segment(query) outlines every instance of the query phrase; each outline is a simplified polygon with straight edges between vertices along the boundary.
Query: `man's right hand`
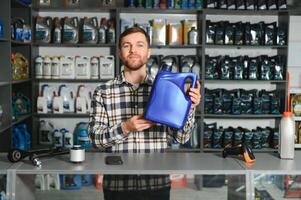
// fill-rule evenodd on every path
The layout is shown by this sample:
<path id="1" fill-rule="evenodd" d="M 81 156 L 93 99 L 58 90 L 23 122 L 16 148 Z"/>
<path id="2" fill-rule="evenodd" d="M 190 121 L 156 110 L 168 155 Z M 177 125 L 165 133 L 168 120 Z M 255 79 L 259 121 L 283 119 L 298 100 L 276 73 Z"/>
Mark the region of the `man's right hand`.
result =
<path id="1" fill-rule="evenodd" d="M 136 115 L 123 122 L 122 121 L 121 127 L 125 135 L 127 135 L 131 132 L 137 132 L 142 131 L 149 128 L 153 126 L 154 124 L 153 122 L 144 118 L 143 115 Z"/>

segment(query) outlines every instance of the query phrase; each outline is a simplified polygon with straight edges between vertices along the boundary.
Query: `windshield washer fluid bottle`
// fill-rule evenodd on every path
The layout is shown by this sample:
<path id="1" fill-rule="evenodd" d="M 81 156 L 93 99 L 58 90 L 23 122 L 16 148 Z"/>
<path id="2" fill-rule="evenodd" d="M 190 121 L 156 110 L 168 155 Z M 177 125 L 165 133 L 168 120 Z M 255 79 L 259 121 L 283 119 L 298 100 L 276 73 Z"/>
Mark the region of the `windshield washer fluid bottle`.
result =
<path id="1" fill-rule="evenodd" d="M 91 79 L 99 79 L 99 61 L 98 57 L 94 56 L 91 58 L 91 64 L 90 62 L 91 67 L 91 71 L 90 69 L 91 75 Z"/>
<path id="2" fill-rule="evenodd" d="M 101 56 L 100 59 L 100 79 L 113 79 L 115 75 L 115 70 L 114 72 L 115 67 L 114 60 L 114 56 Z"/>
<path id="3" fill-rule="evenodd" d="M 61 57 L 61 63 L 60 78 L 63 79 L 74 79 L 75 77 L 75 63 L 74 59 L 75 60 L 73 56 L 64 56 L 66 57 Z"/>
<path id="4" fill-rule="evenodd" d="M 75 62 L 76 79 L 90 79 L 90 68 L 91 70 L 90 62 L 90 58 L 86 56 L 76 56 L 75 61 Z"/>
<path id="5" fill-rule="evenodd" d="M 55 56 L 52 58 L 51 69 L 51 78 L 54 79 L 59 79 L 60 77 L 61 61 L 60 62 L 59 57 Z"/>
<path id="6" fill-rule="evenodd" d="M 35 75 L 36 79 L 40 79 L 43 78 L 43 64 L 44 60 L 42 56 L 37 56 L 35 60 L 35 65 L 34 63 L 35 67 Z"/>

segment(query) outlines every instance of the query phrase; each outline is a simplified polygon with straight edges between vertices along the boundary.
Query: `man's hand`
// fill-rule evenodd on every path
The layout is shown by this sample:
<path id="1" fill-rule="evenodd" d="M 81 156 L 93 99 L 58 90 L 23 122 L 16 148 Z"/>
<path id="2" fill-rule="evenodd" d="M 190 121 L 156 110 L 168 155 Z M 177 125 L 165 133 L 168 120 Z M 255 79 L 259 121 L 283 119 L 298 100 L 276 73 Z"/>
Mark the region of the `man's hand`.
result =
<path id="1" fill-rule="evenodd" d="M 143 115 L 137 115 L 130 118 L 124 122 L 122 122 L 121 126 L 124 133 L 124 134 L 128 135 L 131 132 L 135 132 L 142 131 L 149 128 L 153 126 L 154 124 L 153 122 L 144 118 Z"/>
<path id="2" fill-rule="evenodd" d="M 188 91 L 188 95 L 190 96 L 192 103 L 192 105 L 190 111 L 191 111 L 198 105 L 199 105 L 201 99 L 200 90 L 201 86 L 199 81 L 196 82 L 197 86 L 196 88 L 190 87 Z"/>

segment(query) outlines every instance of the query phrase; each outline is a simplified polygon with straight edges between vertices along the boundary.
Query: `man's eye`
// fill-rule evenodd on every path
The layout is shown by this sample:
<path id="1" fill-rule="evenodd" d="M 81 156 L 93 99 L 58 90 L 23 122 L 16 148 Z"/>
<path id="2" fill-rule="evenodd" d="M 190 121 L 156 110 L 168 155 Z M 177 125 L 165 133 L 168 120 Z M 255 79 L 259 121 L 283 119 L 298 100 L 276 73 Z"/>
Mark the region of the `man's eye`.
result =
<path id="1" fill-rule="evenodd" d="M 123 45 L 123 48 L 128 48 L 130 46 L 128 45 Z"/>
<path id="2" fill-rule="evenodd" d="M 138 47 L 144 47 L 144 45 L 142 44 L 138 44 Z"/>

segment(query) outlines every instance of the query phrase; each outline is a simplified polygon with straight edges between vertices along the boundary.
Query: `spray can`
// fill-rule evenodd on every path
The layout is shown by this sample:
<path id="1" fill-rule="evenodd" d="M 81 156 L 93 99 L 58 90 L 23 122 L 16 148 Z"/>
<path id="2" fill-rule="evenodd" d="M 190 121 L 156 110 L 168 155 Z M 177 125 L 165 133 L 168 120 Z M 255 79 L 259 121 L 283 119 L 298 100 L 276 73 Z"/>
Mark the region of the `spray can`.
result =
<path id="1" fill-rule="evenodd" d="M 293 119 L 292 112 L 284 112 L 280 122 L 280 135 L 279 140 L 280 138 L 279 145 L 279 149 L 278 149 L 280 156 L 281 159 L 294 159 L 294 155 L 295 137 L 295 124 Z"/>

